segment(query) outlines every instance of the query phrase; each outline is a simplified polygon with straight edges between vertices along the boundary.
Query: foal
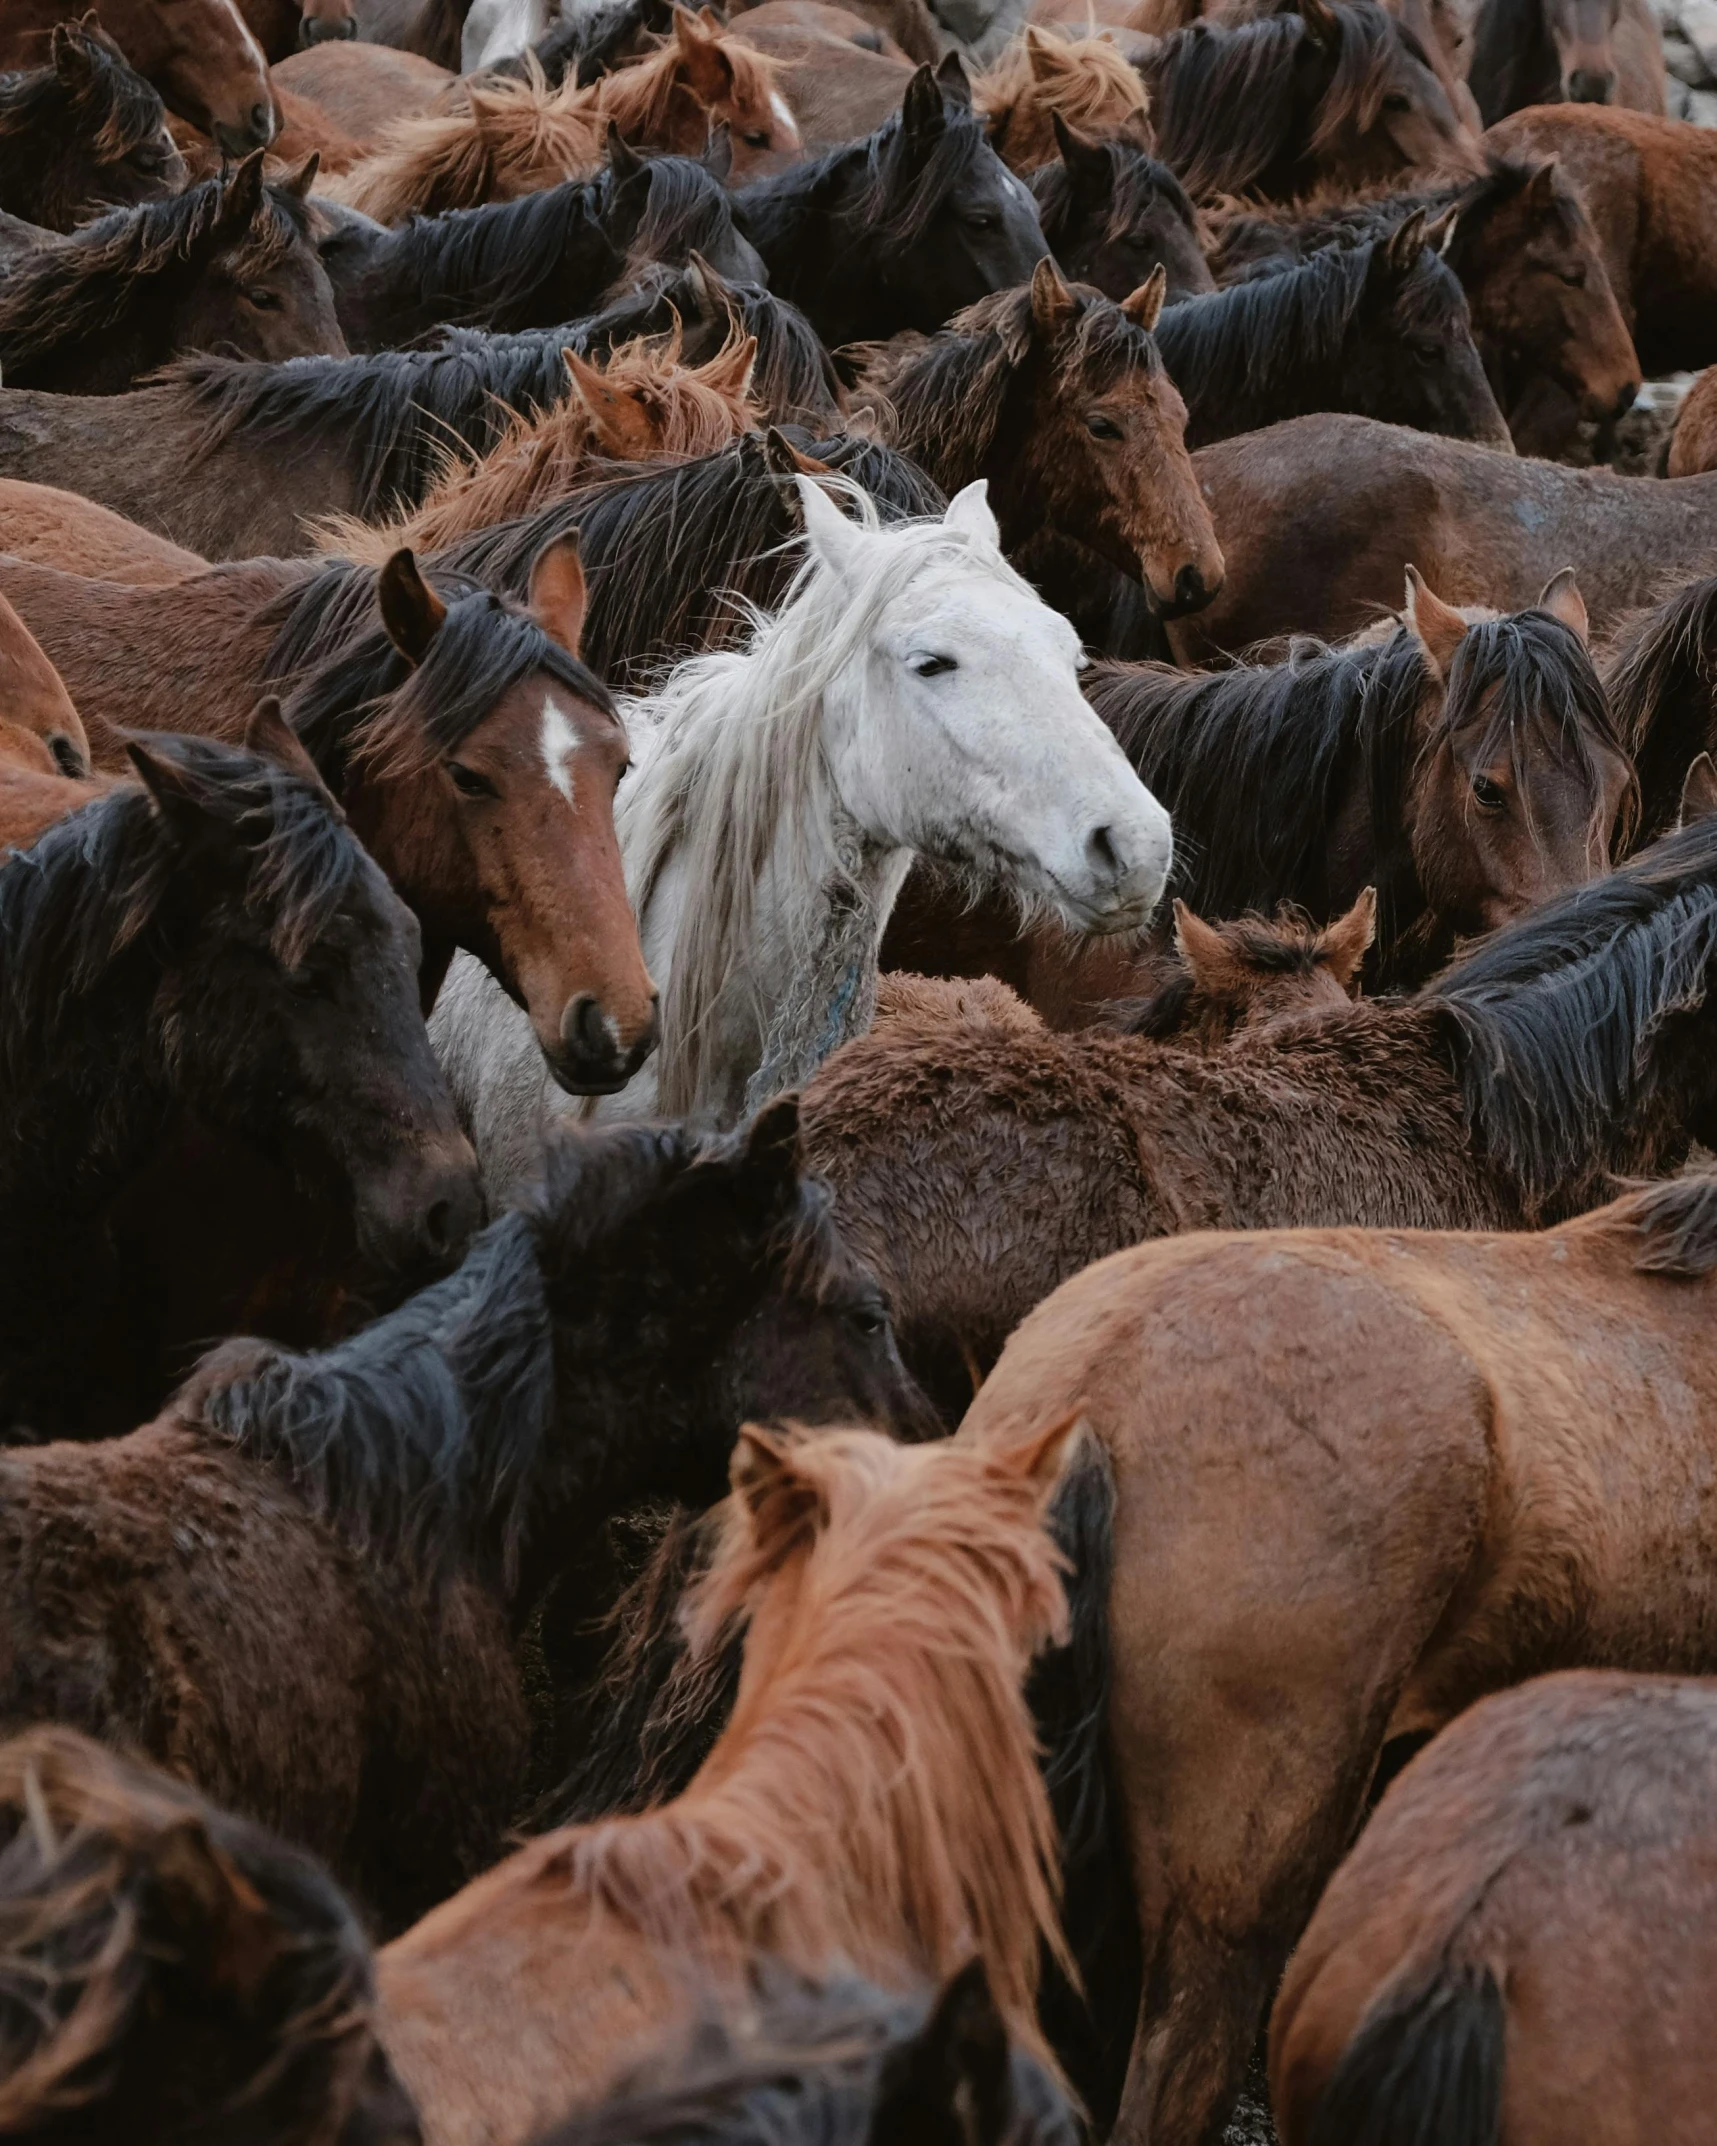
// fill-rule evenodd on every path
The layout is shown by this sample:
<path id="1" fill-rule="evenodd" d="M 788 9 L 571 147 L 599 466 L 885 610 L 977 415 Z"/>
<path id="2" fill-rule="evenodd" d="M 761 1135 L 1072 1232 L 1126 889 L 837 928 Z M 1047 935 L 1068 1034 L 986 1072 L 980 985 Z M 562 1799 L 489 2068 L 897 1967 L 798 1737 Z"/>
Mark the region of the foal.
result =
<path id="1" fill-rule="evenodd" d="M 688 1614 L 696 1648 L 708 1653 L 740 1619 L 749 1624 L 739 1696 L 730 1725 L 684 1794 L 664 1808 L 544 1835 L 431 1914 L 380 1956 L 385 2041 L 420 2106 L 431 2146 L 523 2142 L 547 2110 L 594 2099 L 695 2015 L 700 1980 L 731 2003 L 764 1957 L 816 1978 L 848 1965 L 890 1990 L 914 1985 L 979 1956 L 1010 2032 L 1040 2053 L 1034 2005 L 1041 1947 L 1063 1956 L 1054 1914 L 1054 1832 L 1021 1687 L 1030 1660 L 1065 1621 L 1055 1553 L 1042 1524 L 1074 1426 L 1064 1423 L 1003 1446 L 901 1446 L 862 1431 L 784 1438 L 749 1427 L 739 1440 L 722 1543 Z"/>

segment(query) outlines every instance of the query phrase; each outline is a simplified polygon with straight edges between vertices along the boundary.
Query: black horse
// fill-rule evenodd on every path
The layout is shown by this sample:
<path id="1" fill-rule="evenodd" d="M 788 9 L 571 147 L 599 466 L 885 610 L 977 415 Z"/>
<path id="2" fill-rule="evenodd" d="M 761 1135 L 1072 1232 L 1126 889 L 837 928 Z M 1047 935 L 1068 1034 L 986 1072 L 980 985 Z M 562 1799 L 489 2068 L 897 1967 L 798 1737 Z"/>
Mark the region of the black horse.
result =
<path id="1" fill-rule="evenodd" d="M 155 88 L 130 68 L 120 50 L 91 19 L 60 23 L 52 33 L 49 65 L 0 78 L 0 210 L 37 227 L 65 233 L 100 208 L 138 205 L 170 195 L 185 183 L 185 165 L 167 129 L 165 108 Z"/>
<path id="2" fill-rule="evenodd" d="M 869 136 L 738 190 L 741 221 L 767 264 L 771 286 L 802 308 L 829 348 L 911 329 L 929 332 L 979 297 L 1029 281 L 1037 261 L 1049 252 L 1031 196 L 991 148 L 959 58 L 953 54 L 936 70 L 921 66 L 908 84 L 901 109 Z"/>
<path id="3" fill-rule="evenodd" d="M 114 1250 L 113 1215 L 136 1182 L 190 1121 L 236 1140 L 344 1220 L 345 1234 L 378 1270 L 417 1275 L 454 1259 L 481 1214 L 474 1161 L 427 1043 L 417 996 L 418 932 L 269 701 L 257 713 L 245 751 L 188 736 L 133 740 L 129 752 L 142 786 L 121 785 L 0 866 L 0 1117 L 9 1132 L 0 1161 L 0 1432 L 81 1433 L 141 1419 L 160 1394 L 160 1294 L 170 1278 L 128 1270 Z"/>
<path id="4" fill-rule="evenodd" d="M 1200 245 L 1196 213 L 1180 181 L 1168 167 L 1132 143 L 1118 139 L 1094 142 L 1079 135 L 1056 114 L 1052 115 L 1061 160 L 1042 166 L 1029 177 L 1045 237 L 1056 261 L 1068 278 L 1091 285 L 1119 303 L 1145 283 L 1157 265 L 1164 268 L 1168 303 L 1215 290 L 1216 284 Z"/>

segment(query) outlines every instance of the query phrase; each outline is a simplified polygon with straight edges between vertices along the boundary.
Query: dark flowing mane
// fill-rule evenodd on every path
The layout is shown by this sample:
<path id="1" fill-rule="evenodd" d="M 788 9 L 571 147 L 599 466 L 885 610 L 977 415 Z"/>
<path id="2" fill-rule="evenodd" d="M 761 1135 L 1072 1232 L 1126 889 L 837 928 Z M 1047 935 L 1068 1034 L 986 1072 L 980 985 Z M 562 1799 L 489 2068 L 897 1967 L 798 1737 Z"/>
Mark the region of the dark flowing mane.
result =
<path id="1" fill-rule="evenodd" d="M 531 1229 L 515 1214 L 480 1236 L 458 1271 L 335 1348 L 311 1356 L 244 1340 L 226 1344 L 198 1370 L 177 1405 L 182 1414 L 288 1478 L 304 1501 L 364 1556 L 404 1560 L 433 1582 L 463 1563 L 476 1563 L 507 1586 L 516 1578 L 532 1477 L 553 1415 L 554 1383 L 550 1327 Z"/>
<path id="2" fill-rule="evenodd" d="M 55 64 L 0 76 L 0 196 L 12 201 L 35 182 L 46 145 L 60 146 L 69 137 L 82 137 L 91 155 L 103 165 L 118 163 L 161 135 L 166 123 L 165 107 L 154 87 L 130 67 L 118 46 L 91 20 L 61 24 L 57 37 L 77 53 L 83 68 L 79 81 L 70 83 Z"/>
<path id="3" fill-rule="evenodd" d="M 148 942 L 185 870 L 185 854 L 140 786 L 122 785 L 46 831 L 31 848 L 0 863 L 0 968 L 7 985 L 0 997 L 0 1078 L 15 1082 L 77 1015 L 82 1000 L 129 949 Z M 320 790 L 267 759 L 192 735 L 139 735 L 152 754 L 176 767 L 203 807 L 246 833 L 247 905 L 265 925 L 277 957 L 294 965 L 321 934 L 345 898 L 363 852 Z"/>
<path id="4" fill-rule="evenodd" d="M 310 242 L 307 206 L 286 187 L 264 187 L 260 212 L 241 227 L 229 212 L 229 196 L 240 181 L 213 177 L 165 200 L 110 211 L 67 237 L 24 257 L 0 283 L 0 373 L 14 386 L 41 375 L 56 357 L 89 340 L 116 332 L 145 306 L 158 303 L 163 287 L 189 283 L 202 274 L 215 257 L 243 239 L 254 254 L 258 270 Z"/>
<path id="5" fill-rule="evenodd" d="M 1444 1017 L 1457 1043 L 1467 1113 L 1483 1149 L 1535 1201 L 1593 1188 L 1600 1179 L 1591 1159 L 1615 1155 L 1618 1132 L 1648 1108 L 1654 1087 L 1653 1045 L 1665 1025 L 1704 1006 L 1717 947 L 1717 819 L 1705 819 L 1658 842 L 1606 877 L 1549 903 L 1448 968 L 1415 1002 Z"/>
<path id="6" fill-rule="evenodd" d="M 376 569 L 334 561 L 277 599 L 273 608 L 282 621 L 264 663 L 264 678 L 283 693 L 287 716 L 325 776 L 338 787 L 349 759 L 362 756 L 399 770 L 421 766 L 456 748 L 514 684 L 539 672 L 558 681 L 580 699 L 611 712 L 614 702 L 595 672 L 552 639 L 534 620 L 467 577 L 441 568 L 427 575 L 448 612 L 422 661 L 413 667 L 387 637 L 376 607 Z"/>
<path id="7" fill-rule="evenodd" d="M 1192 196 L 1248 192 L 1275 166 L 1321 148 L 1351 121 L 1364 131 L 1376 122 L 1398 45 L 1423 60 L 1417 41 L 1374 0 L 1329 0 L 1335 38 L 1332 77 L 1316 105 L 1306 140 L 1296 78 L 1297 55 L 1311 34 L 1300 15 L 1274 15 L 1237 23 L 1215 24 L 1201 20 L 1169 35 L 1143 65 L 1161 157 L 1177 171 Z"/>
<path id="8" fill-rule="evenodd" d="M 1166 197 L 1190 231 L 1197 232 L 1197 213 L 1179 178 L 1167 165 L 1133 143 L 1116 137 L 1086 144 L 1088 158 L 1105 157 L 1109 165 L 1108 218 L 1104 236 L 1111 239 L 1125 235 L 1140 220 L 1155 195 Z M 1072 234 L 1079 210 L 1075 178 L 1064 160 L 1058 159 L 1029 174 L 1027 181 L 1037 203 L 1040 223 L 1052 250 L 1059 249 Z"/>
<path id="9" fill-rule="evenodd" d="M 1039 343 L 1033 333 L 1031 290 L 1027 288 L 994 294 L 963 311 L 944 329 L 896 357 L 888 345 L 875 346 L 875 388 L 891 408 L 898 445 L 929 468 L 949 494 L 975 478 L 998 435 L 1011 386 Z M 1077 392 L 1099 394 L 1134 374 L 1159 375 L 1165 363 L 1156 341 L 1110 300 L 1086 286 L 1073 286 L 1077 307 L 1072 326 L 1056 340 L 1056 377 Z"/>
<path id="10" fill-rule="evenodd" d="M 544 545 L 576 528 L 591 594 L 583 646 L 592 665 L 608 677 L 635 684 L 694 649 L 733 638 L 746 618 L 738 598 L 765 607 L 779 596 L 796 565 L 797 501 L 764 441 L 754 433 L 711 455 L 681 464 L 640 471 L 624 466 L 526 518 L 477 533 L 440 555 L 439 564 L 511 593 L 524 591 L 532 562 Z M 843 438 L 815 443 L 795 433 L 792 439 L 816 460 L 853 478 L 876 498 L 885 515 L 917 516 L 941 511 L 942 495 L 906 458 L 873 441 Z"/>
<path id="11" fill-rule="evenodd" d="M 1636 1185 L 1621 1198 L 1575 1225 L 1584 1233 L 1617 1237 L 1630 1245 L 1634 1270 L 1675 1279 L 1697 1279 L 1717 1271 L 1717 1172 L 1707 1167 L 1665 1180 Z"/>
<path id="12" fill-rule="evenodd" d="M 1717 575 L 1692 584 L 1628 623 L 1606 659 L 1603 679 L 1616 724 L 1635 760 L 1640 792 L 1640 826 L 1649 838 L 1673 826 L 1679 811 L 1683 778 L 1692 759 L 1712 745 L 1717 705 Z"/>

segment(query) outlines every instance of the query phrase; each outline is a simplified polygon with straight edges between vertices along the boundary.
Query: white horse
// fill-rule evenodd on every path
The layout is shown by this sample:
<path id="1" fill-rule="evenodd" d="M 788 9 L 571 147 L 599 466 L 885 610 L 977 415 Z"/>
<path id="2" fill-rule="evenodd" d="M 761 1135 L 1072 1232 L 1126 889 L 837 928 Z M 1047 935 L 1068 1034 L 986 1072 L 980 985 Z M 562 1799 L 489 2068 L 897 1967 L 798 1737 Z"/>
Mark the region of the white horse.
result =
<path id="1" fill-rule="evenodd" d="M 553 0 L 474 0 L 463 26 L 461 45 L 461 72 L 474 73 L 519 55 L 546 36 L 556 13 Z"/>
<path id="2" fill-rule="evenodd" d="M 617 797 L 616 822 L 647 961 L 661 988 L 662 1045 L 625 1090 L 598 1103 L 553 1092 L 527 1020 L 474 960 L 457 961 L 434 1012 L 430 1031 L 497 1196 L 534 1172 L 550 1113 L 635 1118 L 660 1114 L 725 1127 L 811 1075 L 832 1050 L 870 1026 L 881 935 L 915 851 L 956 866 L 1081 933 L 1134 932 L 1159 902 L 1173 856 L 1170 822 L 1078 689 L 1078 637 L 1004 561 L 982 481 L 958 494 L 941 520 L 882 526 L 867 496 L 842 485 L 856 518 L 846 517 L 819 484 L 800 477 L 807 554 L 778 613 L 755 616 L 748 646 L 688 659 L 652 695 L 622 703 L 635 759 Z"/>

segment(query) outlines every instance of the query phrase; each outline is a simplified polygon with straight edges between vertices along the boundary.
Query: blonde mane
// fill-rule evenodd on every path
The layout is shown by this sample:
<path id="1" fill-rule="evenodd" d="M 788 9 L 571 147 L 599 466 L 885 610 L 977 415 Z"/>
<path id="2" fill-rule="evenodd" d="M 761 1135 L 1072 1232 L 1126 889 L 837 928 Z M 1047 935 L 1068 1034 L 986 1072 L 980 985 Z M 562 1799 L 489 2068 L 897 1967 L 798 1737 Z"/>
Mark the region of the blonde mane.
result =
<path id="1" fill-rule="evenodd" d="M 603 161 L 609 123 L 634 148 L 700 154 L 710 125 L 733 112 L 767 104 L 774 93 L 778 63 L 721 32 L 699 31 L 707 48 L 720 51 L 730 73 L 731 91 L 711 104 L 692 83 L 693 63 L 676 40 L 582 88 L 573 80 L 551 87 L 534 55 L 527 53 L 524 79 L 489 76 L 461 87 L 457 107 L 401 118 L 383 132 L 372 155 L 324 185 L 322 192 L 388 225 L 407 217 L 507 200 L 591 173 Z"/>
<path id="2" fill-rule="evenodd" d="M 974 84 L 974 104 L 990 121 L 997 150 L 1013 170 L 1024 173 L 1056 159 L 1059 153 L 1052 122 L 1053 114 L 1078 132 L 1098 138 L 1124 136 L 1150 148 L 1149 95 L 1142 78 L 1112 42 L 1097 35 L 1065 40 L 1030 26 Z"/>
<path id="3" fill-rule="evenodd" d="M 570 493 L 598 461 L 685 460 L 717 451 L 759 423 L 759 412 L 749 398 L 756 343 L 735 325 L 722 349 L 698 368 L 683 366 L 680 331 L 616 346 L 601 367 L 566 353 L 571 392 L 546 410 L 513 414 L 497 442 L 481 457 L 454 443 L 442 450 L 439 474 L 419 505 L 381 524 L 341 515 L 326 517 L 311 526 L 312 540 L 321 551 L 379 567 L 402 545 L 429 554 L 479 530 L 523 517 Z"/>

